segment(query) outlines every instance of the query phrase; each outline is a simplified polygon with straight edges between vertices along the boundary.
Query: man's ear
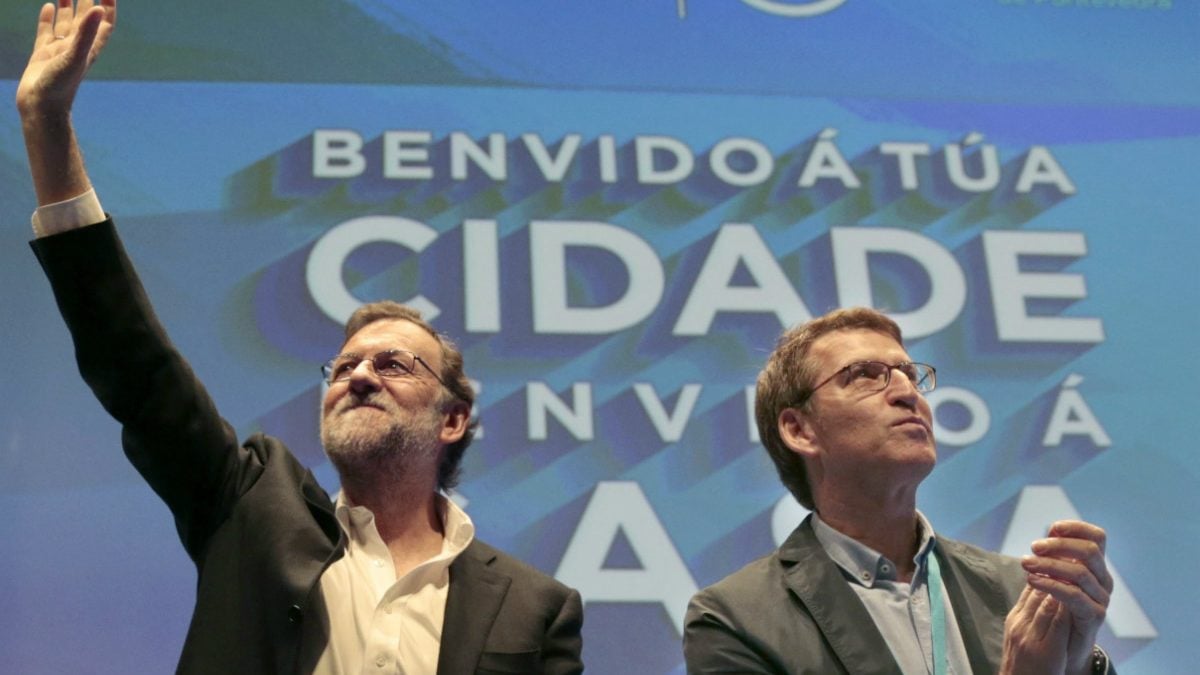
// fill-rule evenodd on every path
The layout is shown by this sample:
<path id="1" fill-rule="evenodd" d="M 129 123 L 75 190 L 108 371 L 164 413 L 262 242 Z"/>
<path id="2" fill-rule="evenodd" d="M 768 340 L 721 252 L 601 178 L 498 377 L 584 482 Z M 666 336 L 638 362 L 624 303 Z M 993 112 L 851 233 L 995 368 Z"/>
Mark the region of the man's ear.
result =
<path id="1" fill-rule="evenodd" d="M 444 419 L 439 438 L 443 444 L 448 445 L 455 443 L 465 435 L 470 419 L 471 407 L 461 400 L 457 400 L 445 407 L 443 411 Z"/>
<path id="2" fill-rule="evenodd" d="M 809 415 L 802 412 L 797 408 L 787 408 L 780 412 L 777 422 L 778 428 L 781 438 L 785 445 L 802 457 L 811 460 L 817 460 L 819 453 L 819 448 L 814 426 Z"/>

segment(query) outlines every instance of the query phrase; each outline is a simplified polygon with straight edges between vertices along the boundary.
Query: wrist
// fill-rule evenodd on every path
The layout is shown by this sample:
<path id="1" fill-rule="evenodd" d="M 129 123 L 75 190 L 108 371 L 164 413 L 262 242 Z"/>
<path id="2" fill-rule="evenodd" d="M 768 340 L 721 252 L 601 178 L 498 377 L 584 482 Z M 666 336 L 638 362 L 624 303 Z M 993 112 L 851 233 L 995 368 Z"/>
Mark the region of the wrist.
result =
<path id="1" fill-rule="evenodd" d="M 26 138 L 35 138 L 51 136 L 61 133 L 63 129 L 71 129 L 71 113 L 69 109 L 63 110 L 53 106 L 30 104 L 18 104 L 18 110 L 22 126 L 22 130 Z"/>

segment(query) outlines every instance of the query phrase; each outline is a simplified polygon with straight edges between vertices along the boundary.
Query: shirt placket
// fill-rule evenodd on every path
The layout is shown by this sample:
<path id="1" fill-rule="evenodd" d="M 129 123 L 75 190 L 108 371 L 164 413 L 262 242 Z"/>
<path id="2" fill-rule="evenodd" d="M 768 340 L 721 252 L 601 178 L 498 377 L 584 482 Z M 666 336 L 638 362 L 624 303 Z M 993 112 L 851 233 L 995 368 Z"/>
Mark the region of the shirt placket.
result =
<path id="1" fill-rule="evenodd" d="M 933 645 L 932 614 L 929 602 L 929 596 L 927 580 L 927 571 L 922 563 L 915 573 L 911 584 L 908 605 L 910 619 L 924 659 L 927 673 L 933 673 Z"/>

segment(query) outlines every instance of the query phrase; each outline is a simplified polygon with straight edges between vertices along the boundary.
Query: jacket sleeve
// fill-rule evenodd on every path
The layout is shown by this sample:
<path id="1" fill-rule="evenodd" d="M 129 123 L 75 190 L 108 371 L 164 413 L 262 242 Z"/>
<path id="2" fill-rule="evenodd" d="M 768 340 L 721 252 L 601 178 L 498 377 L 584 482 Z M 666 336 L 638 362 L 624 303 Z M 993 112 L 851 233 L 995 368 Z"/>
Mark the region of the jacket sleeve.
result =
<path id="1" fill-rule="evenodd" d="M 126 456 L 173 512 L 181 539 L 194 560 L 198 558 L 207 539 L 228 513 L 234 499 L 261 473 L 262 461 L 253 451 L 239 446 L 234 429 L 220 417 L 207 392 L 170 341 L 159 321 L 110 220 L 37 240 L 30 243 L 52 287 L 56 302 L 71 334 L 80 373 L 102 405 L 122 427 L 122 440 Z"/>
<path id="2" fill-rule="evenodd" d="M 584 668 L 581 655 L 582 645 L 581 633 L 583 616 L 581 596 L 576 590 L 570 588 L 556 616 L 547 628 L 542 648 L 543 662 L 543 672 L 549 675 L 574 675 L 583 672 Z"/>
<path id="3" fill-rule="evenodd" d="M 778 671 L 734 629 L 727 618 L 727 609 L 719 596 L 711 588 L 702 591 L 691 599 L 686 613 L 683 641 L 683 650 L 688 674 L 716 673 L 772 673 Z"/>

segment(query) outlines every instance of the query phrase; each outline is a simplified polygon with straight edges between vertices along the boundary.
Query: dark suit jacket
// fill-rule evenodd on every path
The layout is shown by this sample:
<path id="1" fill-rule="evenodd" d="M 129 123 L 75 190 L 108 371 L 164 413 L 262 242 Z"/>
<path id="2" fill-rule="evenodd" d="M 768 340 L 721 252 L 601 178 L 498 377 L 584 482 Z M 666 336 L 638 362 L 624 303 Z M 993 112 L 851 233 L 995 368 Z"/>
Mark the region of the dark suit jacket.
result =
<path id="1" fill-rule="evenodd" d="M 196 605 L 177 671 L 189 673 L 289 673 L 310 671 L 324 646 L 324 639 L 302 644 L 301 635 L 325 633 L 304 623 L 327 620 L 316 585 L 321 572 L 344 551 L 345 542 L 328 495 L 279 440 L 258 433 L 241 444 L 160 325 L 109 221 L 36 241 L 32 245 L 52 285 L 58 305 L 72 335 L 81 373 L 107 411 L 122 425 L 123 445 L 128 458 L 172 511 L 181 540 L 198 569 Z M 476 540 L 451 565 L 438 673 L 505 672 L 580 673 L 582 607 L 579 593 L 532 568 Z"/>
<path id="2" fill-rule="evenodd" d="M 689 673 L 808 673 L 901 674 L 898 666 L 869 613 L 820 544 L 807 518 L 778 550 L 698 593 L 690 602 L 685 621 L 684 650 Z M 936 549 L 943 577 L 974 674 L 992 673 L 998 669 L 1002 653 L 1005 617 L 1025 585 L 1025 574 L 1017 560 L 938 536 Z"/>

